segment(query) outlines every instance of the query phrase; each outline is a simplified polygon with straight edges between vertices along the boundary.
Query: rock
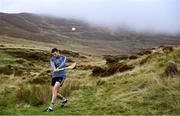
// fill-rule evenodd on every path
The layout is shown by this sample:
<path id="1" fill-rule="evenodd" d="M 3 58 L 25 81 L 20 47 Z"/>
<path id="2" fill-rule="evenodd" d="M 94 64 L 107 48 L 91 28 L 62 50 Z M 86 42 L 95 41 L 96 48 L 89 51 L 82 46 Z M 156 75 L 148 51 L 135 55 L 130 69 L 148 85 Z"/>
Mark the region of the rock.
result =
<path id="1" fill-rule="evenodd" d="M 180 75 L 180 72 L 178 68 L 178 64 L 175 63 L 175 61 L 172 61 L 172 60 L 168 62 L 168 66 L 166 68 L 164 72 L 165 75 L 168 76 L 173 77 L 175 75 Z"/>

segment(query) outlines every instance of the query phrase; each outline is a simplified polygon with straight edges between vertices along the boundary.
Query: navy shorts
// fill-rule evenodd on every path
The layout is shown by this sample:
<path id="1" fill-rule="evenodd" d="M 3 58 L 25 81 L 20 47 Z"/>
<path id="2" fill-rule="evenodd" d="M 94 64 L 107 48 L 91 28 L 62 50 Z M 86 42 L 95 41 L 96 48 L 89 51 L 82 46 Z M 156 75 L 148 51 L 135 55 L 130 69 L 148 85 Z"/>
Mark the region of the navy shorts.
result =
<path id="1" fill-rule="evenodd" d="M 51 86 L 54 86 L 56 82 L 59 82 L 60 84 L 60 86 L 62 86 L 64 82 L 64 78 L 62 77 L 55 77 L 53 78 L 52 78 L 51 82 Z"/>

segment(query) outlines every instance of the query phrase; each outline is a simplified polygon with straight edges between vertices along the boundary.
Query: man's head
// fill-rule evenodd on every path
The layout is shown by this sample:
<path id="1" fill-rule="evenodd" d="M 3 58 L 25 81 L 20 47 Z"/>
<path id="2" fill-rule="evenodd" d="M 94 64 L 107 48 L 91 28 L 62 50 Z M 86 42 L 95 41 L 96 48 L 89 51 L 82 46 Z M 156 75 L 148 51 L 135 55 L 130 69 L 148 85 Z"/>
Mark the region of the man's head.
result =
<path id="1" fill-rule="evenodd" d="M 59 57 L 60 55 L 59 50 L 57 48 L 53 48 L 51 51 L 52 56 Z"/>

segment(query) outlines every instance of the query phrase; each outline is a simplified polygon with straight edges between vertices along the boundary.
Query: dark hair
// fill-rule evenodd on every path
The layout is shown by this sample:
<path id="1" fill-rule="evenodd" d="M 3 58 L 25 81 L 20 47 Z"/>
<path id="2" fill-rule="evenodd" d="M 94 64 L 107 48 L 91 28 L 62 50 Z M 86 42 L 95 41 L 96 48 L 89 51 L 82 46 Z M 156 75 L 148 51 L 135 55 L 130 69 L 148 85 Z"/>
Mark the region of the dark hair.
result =
<path id="1" fill-rule="evenodd" d="M 59 50 L 57 48 L 53 48 L 51 51 L 51 53 L 57 52 Z"/>

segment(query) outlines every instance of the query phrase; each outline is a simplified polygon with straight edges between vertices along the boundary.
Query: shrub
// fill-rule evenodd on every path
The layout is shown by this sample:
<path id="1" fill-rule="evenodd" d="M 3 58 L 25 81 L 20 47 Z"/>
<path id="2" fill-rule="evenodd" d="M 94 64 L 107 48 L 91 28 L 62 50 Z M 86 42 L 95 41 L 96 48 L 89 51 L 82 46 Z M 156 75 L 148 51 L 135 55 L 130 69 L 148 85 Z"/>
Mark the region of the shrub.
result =
<path id="1" fill-rule="evenodd" d="M 135 67 L 132 66 L 120 63 L 115 63 L 113 64 L 112 64 L 107 67 L 103 68 L 99 67 L 95 67 L 92 71 L 92 75 L 95 76 L 102 76 L 100 77 L 109 76 L 115 74 L 117 72 L 122 72 L 133 69 Z"/>
<path id="2" fill-rule="evenodd" d="M 131 59 L 137 59 L 139 57 L 136 55 L 132 55 L 128 58 Z"/>
<path id="3" fill-rule="evenodd" d="M 0 45 L 0 47 L 5 47 L 5 45 Z"/>
<path id="4" fill-rule="evenodd" d="M 94 68 L 94 66 L 88 65 L 79 65 L 78 64 L 77 69 L 85 70 L 89 70 Z"/>
<path id="5" fill-rule="evenodd" d="M 150 58 L 150 56 L 148 56 L 144 58 L 140 61 L 140 65 L 142 65 L 146 63 L 146 61 L 147 63 Z"/>
<path id="6" fill-rule="evenodd" d="M 104 85 L 106 82 L 107 81 L 102 80 L 98 80 L 96 84 L 98 86 Z"/>
<path id="7" fill-rule="evenodd" d="M 50 71 L 51 72 L 50 70 L 47 70 L 43 72 L 38 75 L 30 80 L 29 83 L 34 84 L 48 84 L 46 83 L 50 82 L 51 75 Z"/>
<path id="8" fill-rule="evenodd" d="M 162 50 L 166 53 L 172 52 L 173 51 L 175 46 L 169 45 L 163 45 L 159 47 L 163 49 Z"/>
<path id="9" fill-rule="evenodd" d="M 22 76 L 24 72 L 24 70 L 18 69 L 17 69 L 14 74 L 14 76 Z"/>
<path id="10" fill-rule="evenodd" d="M 93 71 L 92 69 L 92 75 L 94 76 L 98 76 L 106 71 L 107 70 L 101 67 L 95 66 L 97 67 L 94 67 Z"/>
<path id="11" fill-rule="evenodd" d="M 104 58 L 106 60 L 106 64 L 117 63 L 119 61 L 118 57 L 109 55 L 105 55 Z"/>
<path id="12" fill-rule="evenodd" d="M 39 60 L 38 61 L 40 60 L 46 62 L 50 61 L 49 60 L 48 55 L 49 57 L 49 53 L 44 51 L 40 51 L 30 50 L 16 49 L 7 49 L 9 50 L 4 50 L 4 52 L 9 54 L 14 57 L 19 58 L 21 58 L 29 61 L 30 60 L 37 60 L 35 61 Z"/>
<path id="13" fill-rule="evenodd" d="M 10 65 L 6 65 L 4 66 L 0 66 L 0 74 L 10 75 L 14 73 L 14 71 L 12 70 L 14 70 L 12 66 Z"/>
<path id="14" fill-rule="evenodd" d="M 153 49 L 151 48 L 147 48 L 149 49 L 145 49 L 138 53 L 138 55 L 143 56 L 141 55 L 146 55 L 151 54 Z"/>
<path id="15" fill-rule="evenodd" d="M 129 55 L 119 55 L 118 58 L 120 60 L 127 60 L 129 57 Z"/>
<path id="16" fill-rule="evenodd" d="M 17 60 L 16 58 L 16 62 L 20 64 L 23 64 L 25 61 L 26 60 L 22 58 L 18 58 Z"/>
<path id="17" fill-rule="evenodd" d="M 73 59 L 68 57 L 67 60 L 67 62 L 71 62 L 70 63 L 74 62 Z"/>
<path id="18" fill-rule="evenodd" d="M 80 56 L 78 52 L 76 52 L 65 50 L 60 50 L 58 51 L 62 54 L 68 55 L 74 57 L 79 57 Z"/>

